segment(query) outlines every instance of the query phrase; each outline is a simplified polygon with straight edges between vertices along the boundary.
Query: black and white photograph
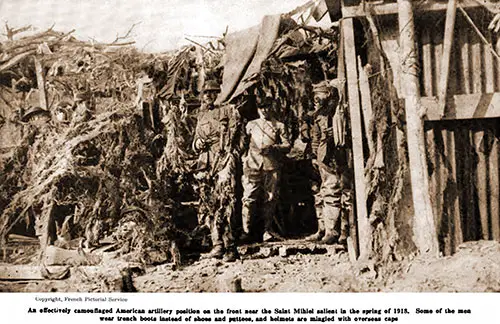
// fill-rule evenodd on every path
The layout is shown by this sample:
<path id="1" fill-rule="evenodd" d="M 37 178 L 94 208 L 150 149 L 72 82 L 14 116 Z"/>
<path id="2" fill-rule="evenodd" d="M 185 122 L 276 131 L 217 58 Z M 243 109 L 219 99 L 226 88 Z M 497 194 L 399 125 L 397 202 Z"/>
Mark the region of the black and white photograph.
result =
<path id="1" fill-rule="evenodd" d="M 128 0 L 0 0 L 0 291 L 20 293 L 259 293 L 268 292 L 291 293 L 491 293 L 500 292 L 500 205 L 499 201 L 500 105 L 500 1 L 494 0 Z"/>

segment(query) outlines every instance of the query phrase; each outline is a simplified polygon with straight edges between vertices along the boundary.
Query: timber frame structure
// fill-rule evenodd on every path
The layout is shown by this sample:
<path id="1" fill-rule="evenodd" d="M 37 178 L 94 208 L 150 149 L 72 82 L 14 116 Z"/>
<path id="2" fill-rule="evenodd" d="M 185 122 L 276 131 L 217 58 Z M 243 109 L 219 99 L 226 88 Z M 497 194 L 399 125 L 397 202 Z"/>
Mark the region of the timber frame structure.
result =
<path id="1" fill-rule="evenodd" d="M 472 240 L 500 240 L 499 189 L 499 133 L 498 124 L 500 113 L 500 36 L 488 30 L 487 25 L 495 13 L 492 4 L 484 0 L 459 0 L 418 2 L 407 0 L 378 1 L 358 0 L 328 0 L 327 4 L 331 20 L 340 22 L 341 38 L 339 57 L 338 79 L 345 79 L 349 107 L 352 137 L 352 149 L 355 178 L 355 214 L 351 218 L 356 225 L 350 237 L 357 238 L 359 258 L 368 258 L 372 252 L 374 230 L 367 201 L 367 157 L 373 149 L 373 144 L 366 135 L 375 116 L 372 112 L 373 97 L 370 92 L 370 71 L 381 75 L 390 69 L 393 76 L 391 80 L 404 111 L 405 131 L 394 131 L 398 147 L 405 146 L 408 158 L 411 193 L 409 199 L 413 204 L 413 214 L 407 223 L 412 229 L 411 241 L 420 253 L 451 255 L 461 242 Z"/>

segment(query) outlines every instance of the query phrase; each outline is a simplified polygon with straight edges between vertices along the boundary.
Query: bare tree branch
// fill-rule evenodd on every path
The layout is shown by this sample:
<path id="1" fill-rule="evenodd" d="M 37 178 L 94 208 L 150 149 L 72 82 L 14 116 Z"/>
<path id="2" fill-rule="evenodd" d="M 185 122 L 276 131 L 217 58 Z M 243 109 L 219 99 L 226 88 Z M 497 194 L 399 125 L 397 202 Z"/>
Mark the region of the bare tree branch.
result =
<path id="1" fill-rule="evenodd" d="M 119 40 L 123 40 L 128 38 L 130 37 L 133 30 L 136 26 L 142 23 L 143 22 L 137 22 L 132 25 L 124 36 L 119 36 L 118 33 L 115 39 L 111 44 L 117 43 Z"/>
<path id="2" fill-rule="evenodd" d="M 31 29 L 32 27 L 31 25 L 25 26 L 17 29 L 9 27 L 8 23 L 6 20 L 5 25 L 6 33 L 4 34 L 7 38 L 8 40 L 12 41 L 15 35 Z"/>

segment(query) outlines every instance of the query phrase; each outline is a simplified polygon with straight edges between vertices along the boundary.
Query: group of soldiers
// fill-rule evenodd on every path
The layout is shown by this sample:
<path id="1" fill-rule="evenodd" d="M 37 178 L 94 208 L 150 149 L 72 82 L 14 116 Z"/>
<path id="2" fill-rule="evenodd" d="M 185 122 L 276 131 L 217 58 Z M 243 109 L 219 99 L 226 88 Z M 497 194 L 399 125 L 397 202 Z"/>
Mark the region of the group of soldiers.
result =
<path id="1" fill-rule="evenodd" d="M 269 96 L 262 95 L 255 98 L 259 118 L 248 122 L 242 131 L 241 162 L 243 169 L 241 180 L 243 189 L 241 223 L 242 230 L 239 236 L 239 242 L 249 243 L 253 240 L 268 242 L 283 239 L 273 228 L 276 217 L 276 208 L 278 201 L 278 186 L 283 158 L 291 148 L 287 129 L 283 123 L 275 119 L 272 112 L 275 99 Z M 341 85 L 335 80 L 321 82 L 313 86 L 314 102 L 314 111 L 308 114 L 313 163 L 321 178 L 321 183 L 315 195 L 316 215 L 318 223 L 318 231 L 305 239 L 325 244 L 345 244 L 348 232 L 347 216 L 342 211 L 343 197 L 348 196 L 349 187 L 346 183 L 347 160 L 344 147 L 345 141 L 345 122 L 343 102 L 341 96 Z M 216 175 L 220 164 L 220 155 L 224 152 L 223 134 L 235 126 L 231 121 L 234 111 L 232 106 L 221 106 L 214 104 L 221 87 L 214 81 L 207 81 L 202 92 L 202 103 L 198 117 L 193 143 L 193 149 L 198 155 L 198 171 Z M 205 257 L 216 258 L 231 262 L 238 258 L 236 247 L 236 232 L 231 219 L 217 219 L 222 217 L 233 218 L 235 213 L 229 215 L 217 215 L 205 218 L 211 231 L 212 249 Z M 259 228 L 255 230 L 255 224 L 260 224 Z"/>

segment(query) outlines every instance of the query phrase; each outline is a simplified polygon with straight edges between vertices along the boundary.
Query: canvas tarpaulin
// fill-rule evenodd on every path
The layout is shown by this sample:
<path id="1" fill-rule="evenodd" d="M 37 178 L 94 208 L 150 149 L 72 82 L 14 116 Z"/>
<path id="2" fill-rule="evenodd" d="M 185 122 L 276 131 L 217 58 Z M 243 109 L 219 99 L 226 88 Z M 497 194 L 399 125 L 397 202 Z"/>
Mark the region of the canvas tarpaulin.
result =
<path id="1" fill-rule="evenodd" d="M 267 58 L 278 36 L 281 18 L 280 15 L 264 16 L 262 23 L 258 26 L 228 35 L 227 39 L 224 68 L 223 82 L 221 92 L 217 100 L 218 104 L 229 101 L 242 93 L 253 83 L 246 80 L 254 74 L 259 72 L 262 64 Z"/>

